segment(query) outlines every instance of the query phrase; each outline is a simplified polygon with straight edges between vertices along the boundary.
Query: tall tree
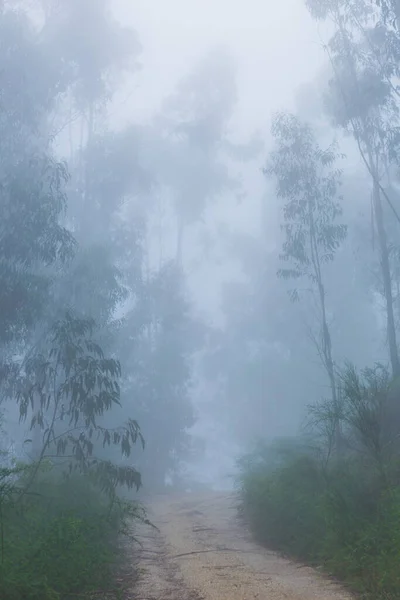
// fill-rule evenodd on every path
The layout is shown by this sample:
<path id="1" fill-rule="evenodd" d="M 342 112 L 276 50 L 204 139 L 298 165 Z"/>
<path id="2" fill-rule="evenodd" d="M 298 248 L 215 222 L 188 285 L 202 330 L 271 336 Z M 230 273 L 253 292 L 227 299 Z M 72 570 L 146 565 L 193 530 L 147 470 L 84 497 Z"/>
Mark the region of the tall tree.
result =
<path id="1" fill-rule="evenodd" d="M 44 311 L 53 275 L 52 267 L 72 257 L 76 243 L 70 232 L 59 223 L 66 209 L 66 186 L 68 174 L 65 164 L 57 161 L 51 151 L 46 130 L 47 116 L 54 107 L 66 84 L 58 62 L 46 57 L 47 45 L 38 43 L 36 31 L 27 17 L 22 13 L 7 10 L 0 13 L 0 84 L 2 89 L 0 107 L 0 201 L 2 216 L 0 231 L 0 338 L 2 342 L 22 340 Z"/>
<path id="2" fill-rule="evenodd" d="M 340 172 L 336 165 L 338 155 L 334 144 L 324 151 L 319 147 L 309 126 L 299 122 L 295 116 L 287 114 L 278 114 L 273 121 L 272 132 L 277 147 L 271 154 L 264 174 L 274 177 L 277 184 L 276 190 L 278 198 L 284 202 L 282 209 L 284 224 L 285 240 L 283 244 L 282 261 L 290 263 L 289 267 L 280 269 L 277 274 L 284 279 L 295 279 L 306 278 L 311 282 L 312 290 L 316 295 L 319 312 L 319 335 L 316 339 L 317 348 L 323 365 L 328 375 L 333 403 L 339 416 L 339 401 L 331 336 L 326 298 L 325 273 L 325 265 L 333 260 L 336 252 L 346 235 L 346 225 L 336 223 L 342 213 L 339 194 Z M 292 290 L 292 299 L 299 299 L 299 289 Z M 339 422 L 337 422 L 337 443 L 339 443 Z"/>
<path id="3" fill-rule="evenodd" d="M 224 316 L 224 325 L 213 331 L 209 338 L 203 362 L 204 378 L 213 386 L 210 412 L 216 422 L 226 423 L 231 443 L 242 447 L 251 445 L 255 438 L 270 439 L 296 432 L 305 406 L 313 399 L 318 400 L 318 389 L 323 388 L 325 382 L 315 371 L 312 352 L 305 335 L 300 307 L 291 303 L 283 282 L 272 283 L 279 263 L 277 252 L 271 248 L 271 238 L 275 233 L 267 223 L 257 237 L 234 235 L 228 248 L 229 256 L 237 258 L 241 275 L 240 280 L 227 283 L 222 289 L 222 308 Z"/>
<path id="4" fill-rule="evenodd" d="M 141 285 L 136 287 L 134 304 L 124 319 L 123 327 L 124 335 L 119 338 L 117 346 L 125 373 L 123 392 L 128 407 L 131 398 L 135 400 L 135 411 L 145 437 L 149 439 L 144 453 L 139 462 L 146 474 L 145 480 L 150 487 L 164 487 L 166 474 L 173 477 L 178 474 L 182 461 L 187 457 L 189 446 L 188 431 L 195 421 L 195 413 L 191 398 L 193 381 L 193 355 L 201 347 L 203 335 L 202 325 L 195 317 L 185 289 L 185 279 L 173 260 L 143 279 Z"/>
<path id="5" fill-rule="evenodd" d="M 159 179 L 171 190 L 177 222 L 176 260 L 181 264 L 183 256 L 183 242 L 186 229 L 201 219 L 209 202 L 214 199 L 225 190 L 237 190 L 237 183 L 229 174 L 226 161 L 223 160 L 223 145 L 227 138 L 228 126 L 236 100 L 235 65 L 233 59 L 224 49 L 216 48 L 208 53 L 179 83 L 175 92 L 165 101 L 160 114 L 156 116 L 154 124 L 157 129 L 160 142 L 156 157 L 157 170 Z"/>
<path id="6" fill-rule="evenodd" d="M 97 150 L 98 140 L 95 134 L 103 133 L 107 126 L 107 109 L 124 75 L 136 71 L 139 67 L 138 58 L 141 48 L 136 31 L 121 24 L 116 20 L 112 10 L 112 3 L 108 0 L 88 0 L 60 3 L 56 0 L 50 0 L 46 6 L 44 23 L 40 33 L 50 50 L 68 70 L 69 76 L 68 87 L 53 117 L 52 133 L 55 138 L 60 137 L 60 133 L 68 132 L 68 137 L 64 137 L 69 146 L 69 160 L 75 193 L 79 196 L 82 209 L 80 218 L 85 230 L 89 231 L 92 224 L 89 216 L 91 207 L 97 201 L 93 187 L 93 159 Z"/>
<path id="7" fill-rule="evenodd" d="M 325 2 L 318 0 L 309 0 L 307 4 L 312 15 L 317 19 L 329 20 L 334 26 L 334 33 L 326 47 L 332 70 L 332 75 L 327 103 L 335 124 L 350 132 L 355 140 L 360 156 L 370 177 L 373 212 L 379 247 L 383 292 L 385 298 L 389 352 L 393 375 L 400 376 L 400 362 L 397 340 L 393 295 L 393 281 L 390 257 L 390 243 L 387 232 L 387 221 L 385 217 L 385 206 L 389 207 L 396 220 L 400 223 L 399 215 L 395 209 L 387 190 L 387 179 L 388 167 L 392 161 L 398 162 L 397 152 L 393 152 L 393 138 L 397 139 L 399 116 L 398 92 L 395 81 L 398 76 L 398 32 L 391 27 L 384 27 L 375 3 L 369 2 L 361 3 L 336 0 Z"/>

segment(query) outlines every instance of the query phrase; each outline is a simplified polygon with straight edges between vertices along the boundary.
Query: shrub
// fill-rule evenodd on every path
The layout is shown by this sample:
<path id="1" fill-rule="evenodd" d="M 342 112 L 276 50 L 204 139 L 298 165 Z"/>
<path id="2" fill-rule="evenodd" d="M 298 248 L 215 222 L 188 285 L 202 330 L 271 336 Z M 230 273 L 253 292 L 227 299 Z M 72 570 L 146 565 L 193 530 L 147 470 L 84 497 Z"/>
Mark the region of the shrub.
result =
<path id="1" fill-rule="evenodd" d="M 364 380 L 349 366 L 343 377 L 344 388 L 342 420 L 343 450 L 330 456 L 329 440 L 325 440 L 326 447 L 321 447 L 320 431 L 314 422 L 315 439 L 319 439 L 319 445 L 307 446 L 303 442 L 282 446 L 277 453 L 277 447 L 259 447 L 251 454 L 241 459 L 239 481 L 243 512 L 258 539 L 269 546 L 310 563 L 321 563 L 328 572 L 340 578 L 366 597 L 376 600 L 395 600 L 400 598 L 400 483 L 398 477 L 398 457 L 392 437 L 396 427 L 388 429 L 386 409 L 392 389 L 381 367 L 377 370 L 366 370 Z"/>
<path id="2" fill-rule="evenodd" d="M 0 497 L 0 531 L 1 535 L 0 560 L 0 597 L 9 600 L 58 600 L 92 594 L 98 590 L 108 591 L 115 580 L 116 570 L 122 559 L 119 542 L 119 533 L 131 511 L 128 505 L 115 500 L 111 506 L 108 498 L 94 487 L 89 480 L 77 475 L 67 479 L 52 469 L 47 472 L 41 472 L 26 495 L 6 493 L 6 482 L 9 490 L 23 486 L 25 474 L 16 469 L 17 478 L 14 482 L 12 470 L 3 470 L 3 493 Z"/>
<path id="3" fill-rule="evenodd" d="M 140 474 L 127 459 L 137 441 L 143 441 L 138 424 L 130 418 L 125 424 L 110 429 L 99 423 L 111 409 L 120 405 L 120 364 L 114 358 L 107 358 L 95 340 L 96 325 L 92 320 L 81 320 L 68 313 L 46 332 L 41 341 L 28 352 L 20 365 L 15 363 L 5 370 L 7 377 L 2 382 L 5 398 L 18 403 L 21 422 L 30 421 L 30 429 L 43 434 L 41 448 L 36 449 L 36 460 L 29 465 L 7 468 L 11 461 L 11 453 L 2 452 L 0 466 L 0 597 L 9 600 L 50 600 L 77 597 L 107 588 L 113 581 L 119 554 L 119 532 L 128 530 L 127 517 L 133 515 L 135 506 L 121 501 L 117 494 L 119 488 L 138 489 L 141 484 Z M 97 454 L 112 454 L 116 447 L 124 458 L 116 464 Z"/>
<path id="4" fill-rule="evenodd" d="M 315 554 L 315 540 L 321 532 L 323 525 L 319 508 L 322 495 L 322 486 L 321 477 L 317 470 L 313 461 L 310 456 L 302 456 L 288 461 L 277 467 L 270 467 L 260 464 L 255 468 L 242 472 L 241 484 L 244 513 L 249 519 L 259 541 L 268 543 L 272 547 L 281 549 L 288 553 L 300 556 L 314 558 Z"/>

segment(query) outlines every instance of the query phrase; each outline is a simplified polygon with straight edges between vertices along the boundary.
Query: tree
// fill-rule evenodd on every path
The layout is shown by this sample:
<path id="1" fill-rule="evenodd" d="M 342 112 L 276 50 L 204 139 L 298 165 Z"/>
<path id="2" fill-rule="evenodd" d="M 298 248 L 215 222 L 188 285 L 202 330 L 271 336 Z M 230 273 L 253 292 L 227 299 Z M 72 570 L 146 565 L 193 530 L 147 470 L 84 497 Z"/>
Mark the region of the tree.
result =
<path id="1" fill-rule="evenodd" d="M 272 236 L 275 245 L 275 232 L 270 230 L 268 222 L 257 237 L 234 235 L 228 248 L 229 256 L 237 258 L 240 271 L 240 280 L 227 283 L 222 290 L 222 308 L 224 316 L 224 325 L 211 332 L 203 361 L 203 376 L 214 388 L 209 410 L 215 423 L 227 423 L 230 446 L 248 447 L 257 439 L 267 439 L 297 431 L 306 404 L 318 397 L 318 388 L 325 383 L 315 371 L 312 353 L 305 337 L 300 306 L 291 303 L 283 282 L 272 283 L 279 265 L 278 252 L 271 248 Z"/>
<path id="2" fill-rule="evenodd" d="M 367 3 L 309 0 L 307 4 L 313 17 L 317 19 L 330 20 L 336 29 L 326 48 L 332 69 L 332 75 L 327 105 L 336 125 L 351 133 L 357 145 L 358 151 L 370 177 L 375 224 L 379 246 L 383 290 L 386 306 L 387 331 L 390 359 L 394 377 L 400 376 L 400 363 L 397 341 L 393 296 L 393 284 L 385 205 L 389 207 L 399 224 L 399 216 L 387 192 L 387 174 L 390 163 L 398 161 L 392 140 L 397 140 L 398 121 L 399 117 L 398 96 L 395 80 L 398 75 L 399 56 L 398 51 L 398 32 L 390 26 L 384 27 L 385 19 L 379 20 L 375 3 Z"/>
<path id="3" fill-rule="evenodd" d="M 192 383 L 192 365 L 193 355 L 202 344 L 203 328 L 194 316 L 184 288 L 185 281 L 180 270 L 173 261 L 154 272 L 137 287 L 134 305 L 125 317 L 123 325 L 124 336 L 120 336 L 117 347 L 125 373 L 122 387 L 125 406 L 129 407 L 130 398 L 135 398 L 135 413 L 147 442 L 145 454 L 138 460 L 145 473 L 146 486 L 163 488 L 166 475 L 177 477 L 182 461 L 187 457 L 189 446 L 188 430 L 195 423 L 195 413 L 191 399 Z"/>
<path id="4" fill-rule="evenodd" d="M 319 335 L 315 340 L 318 352 L 329 379 L 333 403 L 339 416 L 339 401 L 326 300 L 325 273 L 325 265 L 333 260 L 336 252 L 346 235 L 346 226 L 336 223 L 342 212 L 338 195 L 341 171 L 334 165 L 339 157 L 334 144 L 324 151 L 318 145 L 309 126 L 301 123 L 292 115 L 278 113 L 273 122 L 272 131 L 276 144 L 275 150 L 271 153 L 268 164 L 264 171 L 266 175 L 274 177 L 277 184 L 276 190 L 278 198 L 283 200 L 283 213 L 285 238 L 281 260 L 290 263 L 289 267 L 280 269 L 277 275 L 285 279 L 294 279 L 307 278 L 311 283 L 311 291 L 316 293 L 318 309 Z M 292 291 L 293 300 L 299 299 L 299 289 Z M 337 437 L 339 432 L 337 424 Z"/>
<path id="5" fill-rule="evenodd" d="M 64 84 L 55 62 L 45 60 L 45 46 L 36 43 L 35 31 L 27 18 L 22 14 L 6 11 L 0 13 L 0 83 L 2 91 L 0 105 L 0 203 L 2 214 L 0 233 L 0 342 L 21 341 L 42 313 L 51 282 L 53 265 L 64 262 L 73 256 L 75 242 L 70 232 L 60 225 L 60 219 L 66 209 L 66 183 L 69 175 L 65 165 L 56 160 L 50 151 L 46 137 L 43 133 L 48 111 L 52 109 Z M 42 78 L 34 77 L 39 70 Z"/>
<path id="6" fill-rule="evenodd" d="M 118 381 L 121 375 L 120 362 L 105 356 L 102 350 L 92 337 L 95 323 L 91 320 L 78 319 L 67 313 L 63 319 L 56 321 L 44 340 L 25 357 L 19 369 L 21 374 L 9 381 L 8 394 L 10 399 L 16 398 L 19 405 L 21 419 L 26 420 L 31 413 L 30 426 L 32 430 L 37 424 L 43 432 L 43 442 L 31 479 L 32 483 L 44 459 L 50 458 L 53 462 L 68 457 L 69 472 L 78 469 L 81 473 L 93 475 L 102 489 L 113 495 L 118 484 L 139 488 L 141 483 L 140 474 L 134 467 L 118 467 L 109 461 L 99 459 L 94 453 L 99 440 L 103 445 L 118 444 L 123 455 L 130 456 L 132 445 L 142 438 L 136 421 L 129 420 L 126 425 L 112 429 L 99 425 L 98 419 L 120 402 L 120 387 Z"/>
<path id="7" fill-rule="evenodd" d="M 226 162 L 223 157 L 224 145 L 227 141 L 228 127 L 236 99 L 235 80 L 235 65 L 233 59 L 225 50 L 218 47 L 211 50 L 179 83 L 175 92 L 164 102 L 161 113 L 154 118 L 154 125 L 157 131 L 157 148 L 155 152 L 155 158 L 159 180 L 171 191 L 177 222 L 176 258 L 178 263 L 182 264 L 184 235 L 186 228 L 202 219 L 208 204 L 226 190 L 238 191 L 238 183 L 230 176 Z"/>
<path id="8" fill-rule="evenodd" d="M 93 187 L 93 164 L 99 144 L 98 134 L 104 133 L 107 126 L 107 110 L 124 74 L 136 71 L 139 67 L 138 59 L 141 49 L 137 34 L 134 30 L 123 26 L 116 20 L 109 0 L 86 0 L 80 1 L 72 0 L 66 4 L 53 0 L 49 0 L 44 7 L 43 25 L 40 31 L 40 37 L 62 66 L 68 77 L 68 85 L 52 117 L 50 126 L 52 138 L 58 142 L 63 142 L 69 149 L 68 161 L 73 179 L 71 187 L 79 198 L 79 202 L 82 208 L 81 219 L 88 219 L 81 224 L 88 232 L 92 224 L 89 217 L 91 209 L 97 201 Z"/>
<path id="9" fill-rule="evenodd" d="M 99 425 L 98 419 L 119 402 L 119 379 L 121 375 L 118 361 L 107 357 L 99 342 L 99 329 L 108 326 L 116 308 L 123 298 L 123 288 L 117 266 L 98 252 L 102 261 L 101 270 L 88 249 L 78 248 L 77 240 L 62 222 L 66 222 L 68 169 L 65 164 L 56 160 L 52 151 L 48 125 L 50 115 L 70 83 L 63 70 L 57 71 L 58 59 L 51 55 L 47 58 L 47 40 L 42 38 L 24 13 L 8 10 L 0 13 L 1 44 L 3 48 L 1 69 L 2 93 L 0 109 L 1 154 L 0 197 L 3 218 L 0 231 L 1 281 L 0 305 L 1 379 L 3 398 L 18 403 L 22 420 L 28 419 L 34 432 L 37 454 L 34 477 L 44 457 L 52 453 L 57 457 L 66 453 L 75 458 L 81 469 L 93 460 L 94 437 L 100 436 L 105 444 L 120 442 L 122 453 L 129 454 L 131 445 L 140 437 L 136 422 L 128 421 L 126 428 L 117 428 L 112 432 Z M 96 462 L 97 474 L 104 476 L 100 485 L 119 483 L 138 486 L 141 482 L 136 469 L 119 470 L 108 461 Z M 90 275 L 93 284 L 90 293 L 95 295 L 94 302 L 85 289 Z M 61 420 L 69 419 L 68 431 L 63 430 Z M 99 272 L 108 277 L 99 285 Z"/>

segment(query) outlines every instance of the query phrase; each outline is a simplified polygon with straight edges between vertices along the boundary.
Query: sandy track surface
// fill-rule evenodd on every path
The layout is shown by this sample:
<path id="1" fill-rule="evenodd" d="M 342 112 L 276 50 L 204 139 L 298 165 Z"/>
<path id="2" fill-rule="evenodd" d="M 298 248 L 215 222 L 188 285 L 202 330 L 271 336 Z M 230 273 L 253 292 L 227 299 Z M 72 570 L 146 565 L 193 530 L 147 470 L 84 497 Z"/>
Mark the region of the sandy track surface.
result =
<path id="1" fill-rule="evenodd" d="M 159 497 L 148 506 L 149 517 L 159 530 L 142 529 L 139 536 L 143 545 L 139 562 L 140 574 L 136 600 L 349 600 L 351 596 L 336 584 L 326 579 L 316 571 L 284 559 L 254 543 L 243 525 L 238 521 L 234 495 L 223 493 L 189 494 L 178 497 Z"/>

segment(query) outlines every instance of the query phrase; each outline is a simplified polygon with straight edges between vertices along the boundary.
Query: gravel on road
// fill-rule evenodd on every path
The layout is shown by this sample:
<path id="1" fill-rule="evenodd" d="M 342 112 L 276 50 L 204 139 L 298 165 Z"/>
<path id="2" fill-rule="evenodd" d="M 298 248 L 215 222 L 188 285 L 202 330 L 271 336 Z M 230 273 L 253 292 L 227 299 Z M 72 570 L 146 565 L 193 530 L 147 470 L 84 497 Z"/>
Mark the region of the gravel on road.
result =
<path id="1" fill-rule="evenodd" d="M 148 516 L 157 529 L 143 527 L 138 536 L 142 544 L 139 562 L 139 584 L 135 598 L 141 600 L 350 600 L 352 595 L 314 569 L 295 563 L 257 545 L 237 515 L 235 494 L 210 492 L 202 494 L 185 494 L 178 496 L 163 496 L 152 500 L 148 507 Z"/>

